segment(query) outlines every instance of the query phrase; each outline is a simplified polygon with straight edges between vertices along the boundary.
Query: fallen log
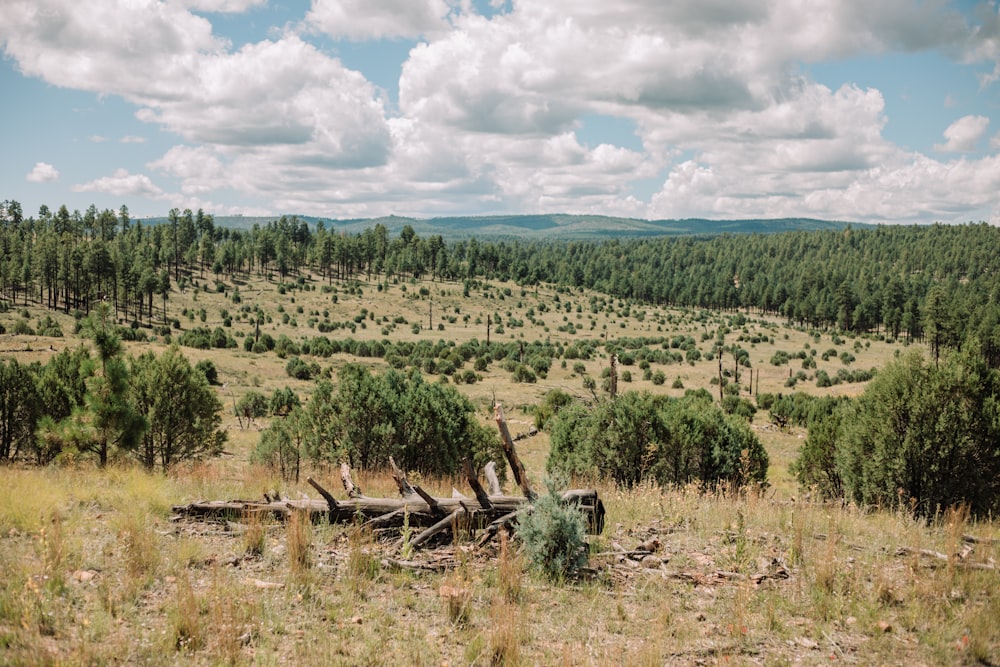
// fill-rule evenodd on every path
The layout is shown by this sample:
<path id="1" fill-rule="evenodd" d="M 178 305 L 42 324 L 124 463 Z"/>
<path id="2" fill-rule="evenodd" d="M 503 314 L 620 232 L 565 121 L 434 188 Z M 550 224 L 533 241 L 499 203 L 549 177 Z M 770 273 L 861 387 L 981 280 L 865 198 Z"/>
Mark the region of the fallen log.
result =
<path id="1" fill-rule="evenodd" d="M 279 520 L 286 520 L 293 510 L 306 511 L 313 523 L 351 523 L 359 520 L 372 522 L 380 527 L 402 527 L 405 513 L 411 526 L 423 528 L 434 525 L 443 517 L 458 511 L 468 510 L 473 527 L 481 528 L 496 520 L 530 505 L 528 498 L 506 495 L 489 497 L 490 507 L 485 507 L 475 498 L 434 498 L 437 510 L 418 495 L 398 499 L 365 497 L 336 500 L 331 504 L 325 499 L 311 499 L 268 501 L 263 500 L 201 501 L 171 507 L 177 517 L 238 521 L 249 512 L 269 514 Z M 604 508 L 595 490 L 575 489 L 562 493 L 563 502 L 575 504 L 586 516 L 589 534 L 601 534 L 604 526 Z"/>
<path id="2" fill-rule="evenodd" d="M 173 506 L 175 519 L 190 518 L 225 520 L 238 520 L 248 514 L 269 515 L 284 521 L 294 512 L 303 512 L 315 523 L 363 523 L 374 531 L 386 531 L 406 526 L 423 530 L 412 543 L 416 547 L 448 529 L 454 534 L 456 519 L 462 516 L 462 525 L 473 531 L 486 528 L 482 543 L 492 538 L 500 529 L 516 522 L 519 512 L 530 508 L 537 497 L 530 485 L 523 465 L 518 457 L 508 430 L 502 407 L 498 402 L 495 406 L 495 417 L 500 433 L 504 452 L 513 472 L 514 479 L 524 495 L 519 497 L 502 494 L 494 463 L 490 463 L 484 471 L 490 491 L 484 489 L 468 456 L 462 463 L 467 481 L 476 498 L 468 498 L 453 490 L 452 497 L 433 497 L 418 485 L 411 485 L 393 459 L 389 459 L 392 474 L 402 497 L 397 499 L 365 497 L 352 479 L 349 464 L 340 465 L 340 477 L 348 498 L 340 501 L 316 480 L 307 477 L 307 482 L 321 495 L 322 501 L 306 498 L 298 500 L 265 496 L 264 501 L 205 501 Z M 605 511 L 597 492 L 591 489 L 573 489 L 562 493 L 562 502 L 575 507 L 583 514 L 590 534 L 600 534 L 604 529 Z"/>

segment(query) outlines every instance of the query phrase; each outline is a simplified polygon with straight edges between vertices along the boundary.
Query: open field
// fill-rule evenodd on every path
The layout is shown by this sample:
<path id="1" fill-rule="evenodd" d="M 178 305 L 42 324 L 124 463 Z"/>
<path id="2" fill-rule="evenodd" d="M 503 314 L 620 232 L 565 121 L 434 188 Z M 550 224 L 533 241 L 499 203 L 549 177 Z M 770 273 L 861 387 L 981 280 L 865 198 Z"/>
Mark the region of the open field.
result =
<path id="1" fill-rule="evenodd" d="M 835 377 L 837 371 L 878 367 L 904 347 L 872 338 L 838 338 L 835 333 L 789 328 L 780 319 L 747 313 L 718 313 L 694 309 L 676 309 L 633 303 L 580 289 L 551 287 L 523 288 L 513 284 L 475 282 L 464 296 L 462 283 L 422 281 L 379 282 L 366 280 L 328 283 L 311 274 L 301 287 L 292 281 L 254 279 L 224 283 L 225 293 L 216 292 L 214 279 L 196 277 L 185 289 L 174 288 L 166 302 L 167 321 L 176 320 L 173 337 L 200 326 L 210 330 L 221 326 L 239 345 L 231 350 L 182 348 L 192 362 L 210 358 L 218 367 L 220 379 L 237 398 L 250 387 L 266 392 L 286 385 L 307 396 L 313 384 L 294 380 L 285 374 L 286 358 L 242 351 L 243 338 L 255 335 L 254 313 L 259 308 L 265 319 L 258 331 L 276 338 L 284 335 L 296 342 L 316 336 L 372 342 L 380 340 L 458 344 L 487 338 L 487 319 L 491 314 L 501 322 L 490 327 L 489 340 L 495 343 L 547 342 L 556 345 L 591 344 L 596 350 L 592 358 L 553 363 L 547 377 L 533 384 L 512 382 L 510 373 L 493 363 L 474 385 L 461 385 L 460 390 L 478 404 L 489 405 L 494 395 L 508 406 L 534 405 L 552 387 L 586 398 L 581 375 L 573 368 L 580 362 L 586 374 L 598 378 L 611 362 L 603 346 L 608 342 L 645 337 L 664 340 L 646 346 L 687 354 L 671 340 L 688 337 L 701 355 L 700 360 L 650 365 L 663 372 L 667 382 L 661 385 L 642 379 L 643 371 L 637 365 L 621 367 L 633 376 L 619 388 L 680 395 L 687 389 L 704 388 L 719 393 L 711 383 L 718 375 L 718 360 L 705 359 L 722 327 L 725 345 L 737 344 L 748 352 L 754 372 L 753 386 L 746 385 L 747 369 L 740 369 L 744 390 L 775 393 L 795 391 L 785 386 L 789 376 L 802 371 L 800 358 L 775 367 L 769 362 L 776 352 L 811 354 L 817 364 L 796 387 L 814 394 L 860 393 L 864 384 L 852 383 L 818 389 L 813 379 L 818 370 Z M 20 361 L 45 360 L 62 348 L 79 344 L 71 314 L 15 305 L 0 317 L 8 332 L 26 312 L 29 325 L 48 314 L 59 323 L 66 337 L 60 338 L 0 334 L 0 355 L 15 355 Z M 319 362 L 334 375 L 342 363 L 362 361 L 375 368 L 387 368 L 382 360 L 336 354 Z M 127 343 L 130 353 L 163 349 L 162 336 L 155 343 Z M 728 380 L 733 379 L 733 358 L 727 354 L 723 360 Z M 162 324 L 162 302 L 157 298 L 153 324 Z M 854 357 L 847 365 L 839 358 L 844 352 Z M 324 334 L 319 327 L 324 323 L 335 328 Z M 685 387 L 671 388 L 678 378 Z M 827 361 L 822 353 L 835 352 Z"/>
<path id="2" fill-rule="evenodd" d="M 157 475 L 129 468 L 0 468 L 0 664 L 242 664 L 417 665 L 564 664 L 568 665 L 757 664 L 1000 664 L 999 530 L 994 522 L 971 522 L 959 511 L 930 526 L 902 515 L 809 503 L 787 472 L 805 432 L 775 430 L 760 411 L 753 424 L 771 456 L 770 487 L 762 493 L 708 496 L 684 489 L 598 487 L 608 510 L 607 530 L 591 543 L 591 575 L 557 586 L 528 571 L 515 550 L 475 549 L 469 542 L 439 552 L 452 567 L 445 573 L 400 572 L 378 565 L 384 546 L 348 527 L 172 522 L 170 506 L 201 499 L 256 498 L 276 487 L 289 497 L 315 493 L 306 484 L 290 486 L 246 461 L 265 422 L 244 429 L 227 413 L 228 456 Z M 501 330 L 491 326 L 491 341 L 594 342 L 598 350 L 590 360 L 554 360 L 545 378 L 523 384 L 494 360 L 475 383 L 456 385 L 472 400 L 485 424 L 493 397 L 505 404 L 512 432 L 527 431 L 534 405 L 553 387 L 586 399 L 583 377 L 598 378 L 610 362 L 602 344 L 621 338 L 661 337 L 670 351 L 673 338 L 691 338 L 702 359 L 651 365 L 666 381 L 645 380 L 639 363 L 621 367 L 633 375 L 619 387 L 672 394 L 702 387 L 717 396 L 718 359 L 705 359 L 718 335 L 748 351 L 758 392 L 860 393 L 863 382 L 816 387 L 816 371 L 880 367 L 904 344 L 800 330 L 750 313 L 714 313 L 631 304 L 583 291 L 479 283 L 464 296 L 462 283 L 335 283 L 329 290 L 313 277 L 299 290 L 262 280 L 227 286 L 226 294 L 193 288 L 171 292 L 166 308 L 184 329 L 221 327 L 227 310 L 238 349 L 184 350 L 191 360 L 212 359 L 225 386 L 218 390 L 226 408 L 251 388 L 266 393 L 287 385 L 306 398 L 314 384 L 287 377 L 284 358 L 242 351 L 242 340 L 256 329 L 243 305 L 265 312 L 260 332 L 297 340 L 318 335 L 319 322 L 341 323 L 326 336 L 359 340 L 462 341 L 486 338 L 485 318 L 499 313 Z M 0 355 L 42 361 L 61 348 L 78 344 L 71 315 L 55 314 L 65 338 L 0 335 Z M 542 480 L 549 438 L 545 432 L 517 443 L 532 479 Z M 632 548 L 651 538 L 659 539 L 658 567 L 642 567 L 599 554 Z M 357 481 L 368 495 L 393 495 L 391 478 L 361 473 Z M 360 358 L 341 353 L 316 361 L 335 378 L 337 367 Z M 430 492 L 447 496 L 460 480 L 422 480 Z M 0 317 L 8 332 L 22 315 L 17 306 Z M 131 353 L 164 347 L 161 341 L 128 344 Z M 794 389 L 785 386 L 791 371 L 807 375 Z M 333 471 L 311 470 L 332 489 Z M 787 364 L 770 364 L 779 350 L 793 357 Z M 49 313 L 28 306 L 29 323 Z M 389 368 L 382 359 L 365 358 L 375 370 Z M 817 365 L 801 370 L 800 350 Z M 733 375 L 733 356 L 724 355 L 724 371 Z"/>

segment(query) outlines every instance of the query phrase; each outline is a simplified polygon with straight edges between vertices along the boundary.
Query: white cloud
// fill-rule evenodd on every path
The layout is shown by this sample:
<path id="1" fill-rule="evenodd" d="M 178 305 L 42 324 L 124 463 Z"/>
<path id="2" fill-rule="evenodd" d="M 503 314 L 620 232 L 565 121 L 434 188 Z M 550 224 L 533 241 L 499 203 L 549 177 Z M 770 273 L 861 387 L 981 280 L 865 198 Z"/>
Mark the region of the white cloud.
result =
<path id="1" fill-rule="evenodd" d="M 213 35 L 209 21 L 187 12 L 182 5 L 146 0 L 109 0 L 81 3 L 66 0 L 13 0 L 0 6 L 0 34 L 6 41 L 6 52 L 17 60 L 23 72 L 61 86 L 120 95 L 139 106 L 138 119 L 156 123 L 190 141 L 213 146 L 268 152 L 278 167 L 298 162 L 365 168 L 385 161 L 389 138 L 382 101 L 374 85 L 294 34 L 228 51 L 227 43 Z"/>
<path id="2" fill-rule="evenodd" d="M 119 96 L 138 106 L 137 117 L 183 140 L 145 167 L 179 182 L 179 194 L 166 194 L 146 176 L 122 171 L 77 187 L 80 192 L 134 193 L 164 201 L 210 202 L 234 191 L 251 208 L 342 216 L 520 211 L 600 212 L 651 217 L 811 215 L 845 219 L 955 217 L 997 201 L 991 159 L 941 161 L 904 152 L 883 138 L 887 110 L 881 91 L 849 85 L 833 90 L 803 77 L 801 64 L 874 53 L 933 49 L 972 63 L 994 64 L 1000 56 L 1000 19 L 995 8 L 968 19 L 940 0 L 827 0 L 673 0 L 524 0 L 489 3 L 501 12 L 489 18 L 475 14 L 467 0 L 315 0 L 302 20 L 266 41 L 235 46 L 213 33 L 210 18 L 193 12 L 249 12 L 264 0 L 0 0 L 0 44 L 24 73 L 60 86 Z M 338 39 L 421 39 L 402 66 L 397 113 L 372 83 L 308 40 L 320 32 Z M 596 114 L 624 119 L 635 125 L 641 149 L 582 145 L 575 134 L 582 117 Z M 986 136 L 986 117 L 966 116 L 947 129 L 941 151 L 967 152 Z M 633 184 L 659 177 L 663 187 L 647 204 L 632 196 Z"/>
<path id="3" fill-rule="evenodd" d="M 106 142 L 109 138 L 99 135 L 92 135 L 87 139 L 93 143 L 102 143 Z"/>
<path id="4" fill-rule="evenodd" d="M 126 169 L 117 169 L 113 175 L 100 178 L 90 182 L 73 186 L 72 190 L 76 192 L 94 192 L 110 194 L 118 197 L 133 196 L 156 199 L 162 199 L 165 193 L 144 174 L 130 174 Z"/>
<path id="5" fill-rule="evenodd" d="M 53 182 L 58 180 L 59 176 L 59 171 L 53 165 L 43 162 L 37 162 L 31 171 L 26 176 L 26 180 L 36 183 Z"/>
<path id="6" fill-rule="evenodd" d="M 177 83 L 196 74 L 199 54 L 218 53 L 226 46 L 224 41 L 214 37 L 208 20 L 190 13 L 179 4 L 147 0 L 103 0 L 81 3 L 70 0 L 6 0 L 0 7 L 0 33 L 8 56 L 15 58 L 24 74 L 39 77 L 54 85 L 96 92 L 123 95 L 132 99 L 174 97 L 177 93 Z"/>
<path id="7" fill-rule="evenodd" d="M 376 3 L 369 0 L 314 0 L 305 21 L 316 29 L 333 37 L 355 40 L 378 39 L 415 38 L 442 32 L 449 27 L 447 18 L 451 10 L 445 0 L 380 0 Z"/>
<path id="8" fill-rule="evenodd" d="M 942 152 L 972 152 L 976 150 L 979 142 L 985 134 L 989 121 L 988 117 L 976 115 L 969 115 L 956 120 L 944 131 L 945 143 L 934 145 L 935 150 Z"/>
<path id="9" fill-rule="evenodd" d="M 130 144 L 137 144 L 146 143 L 147 139 L 141 136 L 131 135 L 125 135 L 120 140 L 121 143 Z"/>
<path id="10" fill-rule="evenodd" d="M 262 7 L 267 4 L 267 0 L 180 0 L 179 4 L 187 8 L 195 11 L 221 13 L 242 13 L 254 8 Z"/>

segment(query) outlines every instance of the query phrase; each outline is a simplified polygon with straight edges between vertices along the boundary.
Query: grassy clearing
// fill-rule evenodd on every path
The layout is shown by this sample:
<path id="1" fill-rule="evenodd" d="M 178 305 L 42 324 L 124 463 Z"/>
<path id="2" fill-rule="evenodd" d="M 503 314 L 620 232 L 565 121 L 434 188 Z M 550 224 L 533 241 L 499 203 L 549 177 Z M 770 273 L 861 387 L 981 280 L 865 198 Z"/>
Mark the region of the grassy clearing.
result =
<path id="1" fill-rule="evenodd" d="M 950 554 L 962 551 L 962 534 L 998 539 L 1000 530 L 991 522 L 971 522 L 959 512 L 930 527 L 903 515 L 776 500 L 765 495 L 703 495 L 692 489 L 600 489 L 609 510 L 607 533 L 592 540 L 594 576 L 557 586 L 528 570 L 514 543 L 483 552 L 459 545 L 457 568 L 441 575 L 391 571 L 379 566 L 380 545 L 357 528 L 245 522 L 238 524 L 173 524 L 159 502 L 137 502 L 138 494 L 183 499 L 207 490 L 204 471 L 165 478 L 136 471 L 5 470 L 3 478 L 26 488 L 50 489 L 36 519 L 5 527 L 0 548 L 0 638 L 5 664 L 108 662 L 219 664 L 305 662 L 334 664 L 701 664 L 710 663 L 989 664 L 1000 659 L 998 573 L 919 555 L 920 549 Z M 652 537 L 659 539 L 662 568 L 611 566 L 612 558 L 595 555 L 636 545 Z M 979 543 L 964 562 L 991 564 L 1000 556 L 1000 545 Z M 18 500 L 7 494 L 0 509 L 10 517 Z M 789 577 L 755 580 L 753 576 L 784 570 Z M 216 488 L 219 498 L 233 485 L 224 479 Z M 370 477 L 372 489 L 392 483 Z M 56 481 L 71 480 L 79 495 Z"/>
<path id="2" fill-rule="evenodd" d="M 770 487 L 762 495 L 705 495 L 689 489 L 599 487 L 608 511 L 606 534 L 591 540 L 593 576 L 556 586 L 528 570 L 514 543 L 479 552 L 462 543 L 453 553 L 460 566 L 445 574 L 398 572 L 380 567 L 381 547 L 372 534 L 352 527 L 281 525 L 249 516 L 236 525 L 171 523 L 169 505 L 214 498 L 256 498 L 274 489 L 289 497 L 315 493 L 306 485 L 283 484 L 272 471 L 246 463 L 266 420 L 243 427 L 227 415 L 228 456 L 154 476 L 131 468 L 0 469 L 0 664 L 264 664 L 561 665 L 760 664 L 1000 664 L 1000 581 L 996 570 L 972 570 L 955 558 L 942 561 L 919 552 L 961 553 L 963 534 L 1000 539 L 1000 527 L 955 513 L 930 527 L 902 515 L 807 503 L 788 471 L 805 433 L 775 431 L 760 412 L 753 423 L 771 456 Z M 860 393 L 863 383 L 816 388 L 815 371 L 879 367 L 903 345 L 802 331 L 749 315 L 743 327 L 730 326 L 733 315 L 633 306 L 592 294 L 492 284 L 463 297 L 460 283 L 418 283 L 339 285 L 335 294 L 311 278 L 309 290 L 280 293 L 276 283 L 261 280 L 238 285 L 243 299 L 271 316 L 261 330 L 295 339 L 317 335 L 309 316 L 352 323 L 354 339 L 433 340 L 485 339 L 485 316 L 499 312 L 506 328 L 491 339 L 562 342 L 642 336 L 690 336 L 704 354 L 725 325 L 725 340 L 748 349 L 759 392 L 788 392 L 787 378 L 800 370 L 799 350 L 817 361 L 795 388 L 817 393 Z M 517 383 L 495 362 L 474 385 L 460 385 L 487 424 L 494 397 L 504 403 L 512 433 L 526 432 L 533 421 L 532 407 L 553 387 L 585 398 L 584 377 L 599 378 L 610 361 L 601 354 L 590 360 L 557 360 L 535 384 Z M 287 384 L 307 399 L 313 384 L 291 379 L 277 355 L 183 349 L 193 362 L 211 358 L 226 386 L 217 390 L 227 408 L 250 389 L 268 393 Z M 718 361 L 703 359 L 650 367 L 666 381 L 645 380 L 639 364 L 622 367 L 633 375 L 619 387 L 674 395 L 702 387 L 717 395 Z M 184 328 L 222 326 L 221 311 L 239 312 L 227 294 L 191 290 L 171 293 L 167 306 Z M 0 353 L 40 361 L 78 339 L 1 336 Z M 618 564 L 604 554 L 654 538 L 660 541 L 661 567 L 649 570 Z M 518 442 L 519 451 L 536 485 L 540 486 L 550 442 L 543 433 Z M 370 496 L 396 494 L 391 477 L 359 472 L 354 480 Z M 996 564 L 1000 545 L 980 542 L 963 562 Z M 465 487 L 461 479 L 412 480 L 437 496 Z M 247 318 L 236 317 L 230 330 L 240 342 L 254 330 Z M 339 354 L 320 362 L 327 373 L 356 358 Z M 325 480 L 337 480 L 334 469 L 303 471 Z M 157 343 L 128 344 L 131 352 L 163 348 Z M 72 317 L 54 314 L 67 334 L 73 330 Z M 779 366 L 770 363 L 778 350 L 794 357 Z M 437 315 L 430 327 L 424 287 Z M 181 315 L 205 308 L 206 319 Z M 371 367 L 383 371 L 385 362 L 369 359 Z M 785 571 L 787 578 L 753 578 Z"/>

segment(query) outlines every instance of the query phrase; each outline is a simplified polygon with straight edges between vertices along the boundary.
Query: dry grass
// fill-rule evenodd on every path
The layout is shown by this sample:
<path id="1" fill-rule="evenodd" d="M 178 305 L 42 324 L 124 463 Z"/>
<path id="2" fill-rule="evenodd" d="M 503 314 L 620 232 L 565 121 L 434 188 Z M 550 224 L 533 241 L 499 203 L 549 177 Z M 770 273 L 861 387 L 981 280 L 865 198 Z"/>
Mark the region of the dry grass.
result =
<path id="1" fill-rule="evenodd" d="M 608 550 L 613 542 L 629 548 L 655 534 L 667 563 L 660 570 L 608 569 L 596 558 L 597 578 L 559 586 L 524 571 L 515 543 L 499 543 L 497 555 L 463 551 L 458 569 L 442 575 L 386 572 L 377 564 L 381 548 L 371 535 L 355 528 L 285 527 L 282 537 L 259 558 L 245 559 L 247 532 L 221 530 L 218 524 L 170 524 L 156 503 L 135 504 L 129 492 L 103 494 L 102 505 L 65 496 L 63 506 L 26 530 L 0 537 L 0 638 L 6 663 L 111 662 L 208 664 L 299 661 L 351 665 L 377 654 L 376 664 L 692 664 L 829 662 L 831 657 L 850 664 L 996 662 L 1000 657 L 1000 631 L 996 626 L 1000 577 L 996 571 L 967 569 L 962 562 L 991 563 L 1000 557 L 998 545 L 981 543 L 964 560 L 940 561 L 913 554 L 896 556 L 898 547 L 955 553 L 965 534 L 996 538 L 1000 532 L 993 522 L 973 522 L 959 509 L 930 527 L 903 515 L 778 500 L 759 495 L 703 495 L 690 488 L 666 491 L 643 485 L 631 490 L 600 488 L 610 513 L 606 534 L 595 540 L 594 552 Z M 132 490 L 148 488 L 180 498 L 205 484 L 203 475 L 163 477 L 134 472 L 128 475 Z M 69 473 L 77 483 L 100 489 L 122 481 L 119 472 L 82 470 Z M 51 470 L 15 471 L 22 484 L 43 486 Z M 767 571 L 779 562 L 790 577 L 754 582 L 750 577 Z M 296 542 L 309 554 L 307 569 L 295 554 Z M 733 572 L 737 579 L 718 578 L 719 571 Z M 289 576 L 298 567 L 305 579 Z"/>
<path id="2" fill-rule="evenodd" d="M 980 543 L 964 558 L 941 561 L 918 555 L 921 548 L 953 556 L 967 546 L 961 535 L 1000 538 L 996 522 L 972 520 L 959 508 L 929 526 L 902 515 L 805 502 L 788 470 L 805 432 L 772 430 L 760 414 L 753 424 L 771 455 L 770 488 L 763 493 L 704 495 L 692 489 L 598 487 L 608 511 L 606 534 L 592 539 L 592 554 L 633 547 L 652 536 L 660 539 L 663 567 L 646 571 L 593 558 L 594 578 L 556 586 L 526 571 L 515 544 L 498 544 L 499 553 L 458 549 L 459 569 L 442 575 L 388 572 L 379 565 L 382 547 L 372 533 L 352 527 L 324 527 L 292 522 L 280 530 L 248 516 L 241 527 L 170 522 L 170 505 L 215 498 L 259 498 L 266 489 L 296 498 L 312 488 L 282 484 L 272 471 L 246 464 L 266 420 L 243 429 L 227 415 L 229 456 L 153 475 L 131 468 L 0 468 L 0 664 L 310 664 L 475 665 L 946 664 L 1000 664 L 1000 577 L 996 570 L 971 570 L 963 563 L 994 564 L 1000 557 L 998 544 Z M 262 330 L 294 339 L 319 334 L 307 325 L 308 313 L 328 311 L 331 321 L 350 321 L 363 307 L 376 316 L 349 336 L 381 340 L 382 318 L 406 317 L 387 337 L 397 340 L 463 341 L 486 336 L 474 319 L 495 312 L 524 321 L 492 339 L 561 342 L 622 336 L 692 336 L 703 351 L 711 346 L 720 319 L 645 306 L 645 317 L 624 317 L 616 299 L 609 310 L 590 312 L 588 291 L 559 295 L 571 310 L 554 310 L 555 289 L 494 285 L 463 299 L 461 284 L 391 284 L 387 293 L 361 282 L 361 295 L 338 286 L 337 303 L 320 289 L 279 295 L 275 282 L 253 281 L 239 287 L 245 303 L 261 306 L 273 318 Z M 745 342 L 762 392 L 784 392 L 790 366 L 770 366 L 773 352 L 836 348 L 855 354 L 854 367 L 880 366 L 901 347 L 877 341 L 833 341 L 751 316 L 745 328 L 725 337 L 768 335 L 774 342 Z M 473 385 L 461 385 L 484 424 L 492 424 L 489 408 L 494 396 L 504 403 L 512 433 L 528 431 L 534 405 L 553 387 L 586 397 L 580 372 L 556 359 L 547 377 L 534 384 L 516 384 L 496 363 Z M 226 408 L 251 389 L 267 393 L 286 384 L 307 398 L 313 384 L 289 379 L 275 354 L 184 350 L 193 362 L 211 358 L 227 386 L 218 393 Z M 716 392 L 717 361 L 651 366 L 666 373 L 667 383 L 654 386 L 635 364 L 620 390 L 641 389 L 678 396 L 671 381 Z M 206 308 L 206 322 L 182 318 L 184 326 L 221 326 L 220 309 L 237 310 L 222 294 L 190 291 L 170 294 L 170 310 Z M 17 349 L 21 361 L 42 360 L 77 340 L 6 336 L 0 351 Z M 517 443 L 535 486 L 541 483 L 550 442 L 544 433 Z M 426 321 L 426 302 L 411 298 L 421 286 L 429 289 L 446 328 L 413 333 L 409 324 Z M 368 496 L 395 495 L 395 484 L 387 475 L 357 474 L 355 480 Z M 460 479 L 419 481 L 436 496 L 465 486 Z M 818 389 L 810 382 L 797 386 L 812 393 L 858 393 L 862 384 Z M 607 359 L 582 361 L 585 374 L 599 379 Z M 337 354 L 321 364 L 332 372 L 355 358 Z M 817 357 L 817 366 L 834 375 L 842 362 Z M 336 480 L 335 470 L 303 471 L 324 480 Z M 788 579 L 752 578 L 784 567 Z M 282 323 L 278 307 L 297 318 L 297 327 Z M 565 318 L 577 325 L 577 334 L 557 330 Z M 246 334 L 252 325 L 237 319 L 231 331 Z M 131 352 L 163 348 L 155 344 L 129 344 Z M 383 361 L 365 360 L 372 368 L 385 369 Z"/>

